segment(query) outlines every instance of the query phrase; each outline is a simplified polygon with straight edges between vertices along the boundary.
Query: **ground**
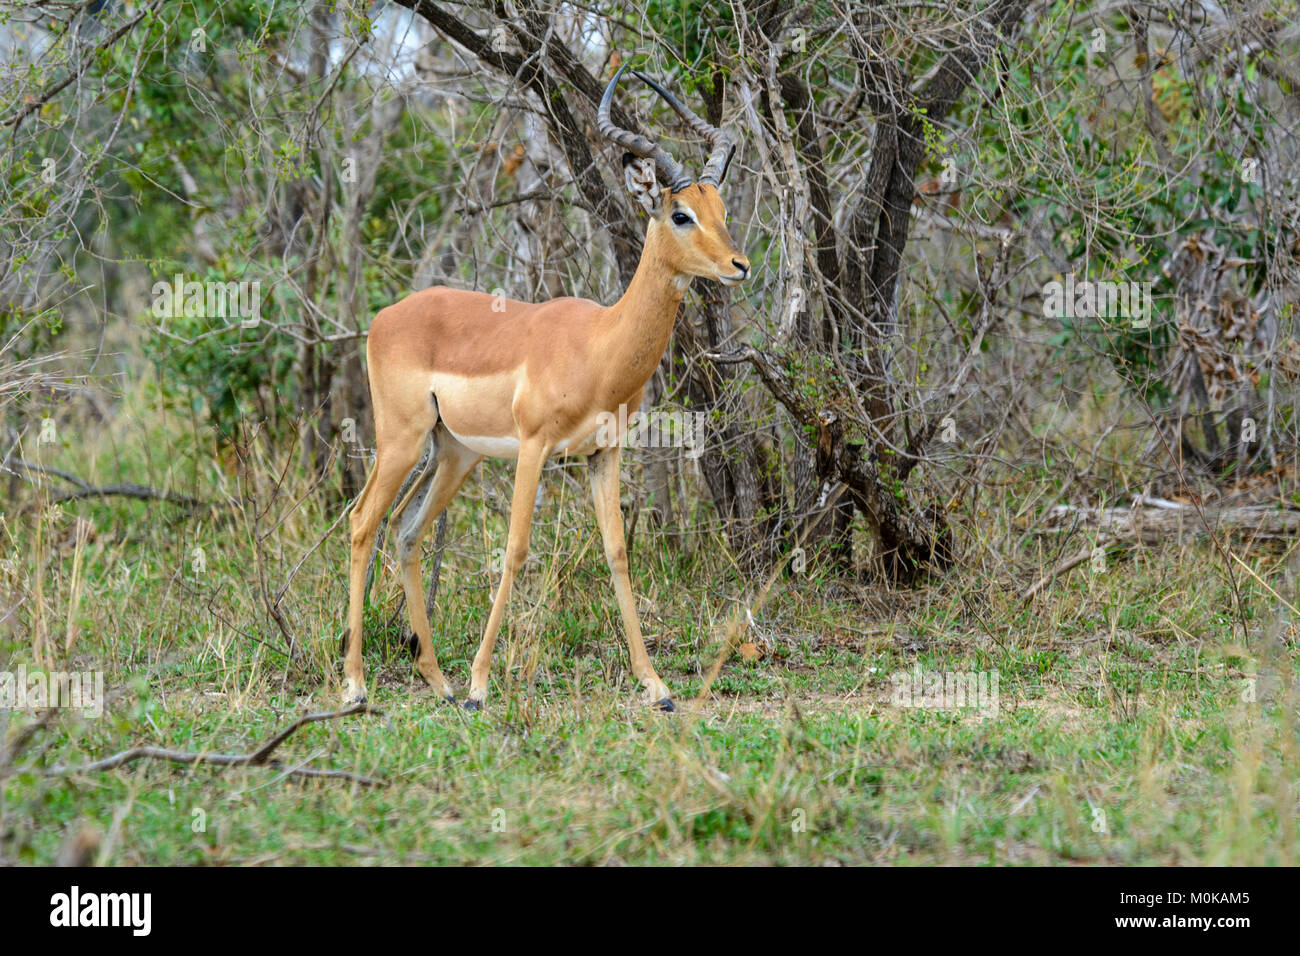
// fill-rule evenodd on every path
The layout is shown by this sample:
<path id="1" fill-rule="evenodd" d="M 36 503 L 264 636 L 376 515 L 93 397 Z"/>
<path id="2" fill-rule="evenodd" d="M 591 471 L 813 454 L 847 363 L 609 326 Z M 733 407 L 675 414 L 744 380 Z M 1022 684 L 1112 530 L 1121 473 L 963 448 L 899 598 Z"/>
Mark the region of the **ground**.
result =
<path id="1" fill-rule="evenodd" d="M 1017 593 L 1034 572 L 978 562 L 915 590 L 897 592 L 820 573 L 780 575 L 764 596 L 706 545 L 679 551 L 647 531 L 633 542 L 633 569 L 653 658 L 682 705 L 675 715 L 649 710 L 632 682 L 595 531 L 552 502 L 498 647 L 487 709 L 477 714 L 438 701 L 417 681 L 401 643 L 405 618 L 389 560 L 382 561 L 369 614 L 366 656 L 373 711 L 303 726 L 279 748 L 280 767 L 184 766 L 145 760 L 102 772 L 68 769 L 139 743 L 191 751 L 249 752 L 301 714 L 337 708 L 342 535 L 313 553 L 284 616 L 292 635 L 305 635 L 292 664 L 251 583 L 258 563 L 242 543 L 225 556 L 209 550 L 202 574 L 180 564 L 193 542 L 174 543 L 176 562 L 144 560 L 145 541 L 104 532 L 86 548 L 68 668 L 103 668 L 110 701 L 102 720 L 64 715 L 36 735 L 3 778 L 4 856 L 17 862 L 51 862 L 77 832 L 90 831 L 93 860 L 107 864 L 568 863 L 597 865 L 719 863 L 1296 864 L 1296 631 L 1272 589 L 1283 588 L 1282 557 L 1242 551 L 1267 587 L 1206 544 L 1111 553 L 1102 566 L 1080 566 L 1028 603 Z M 487 606 L 486 577 L 466 543 L 480 531 L 456 525 L 433 626 L 443 668 L 462 689 Z M 997 675 L 996 696 L 959 709 L 902 706 L 893 677 L 918 673 Z M 54 552 L 43 591 L 61 642 L 72 559 Z M 750 608 L 756 628 L 740 632 L 763 656 L 750 660 L 727 650 L 726 625 Z M 311 766 L 376 780 L 291 778 L 286 769 Z M 472 518 L 490 533 L 494 520 L 486 507 Z M 30 720 L 13 714 L 7 738 Z M 279 555 L 290 569 L 301 554 Z"/>

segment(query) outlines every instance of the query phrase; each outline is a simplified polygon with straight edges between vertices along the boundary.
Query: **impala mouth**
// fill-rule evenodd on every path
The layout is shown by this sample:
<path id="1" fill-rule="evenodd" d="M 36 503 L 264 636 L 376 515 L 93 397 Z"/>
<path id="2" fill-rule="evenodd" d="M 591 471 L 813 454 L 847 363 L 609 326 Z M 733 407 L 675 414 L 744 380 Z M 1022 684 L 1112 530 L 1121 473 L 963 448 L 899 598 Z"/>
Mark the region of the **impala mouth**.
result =
<path id="1" fill-rule="evenodd" d="M 730 276 L 719 276 L 718 281 L 725 286 L 729 287 L 738 285 L 744 281 L 749 275 L 748 271 L 742 271 Z"/>

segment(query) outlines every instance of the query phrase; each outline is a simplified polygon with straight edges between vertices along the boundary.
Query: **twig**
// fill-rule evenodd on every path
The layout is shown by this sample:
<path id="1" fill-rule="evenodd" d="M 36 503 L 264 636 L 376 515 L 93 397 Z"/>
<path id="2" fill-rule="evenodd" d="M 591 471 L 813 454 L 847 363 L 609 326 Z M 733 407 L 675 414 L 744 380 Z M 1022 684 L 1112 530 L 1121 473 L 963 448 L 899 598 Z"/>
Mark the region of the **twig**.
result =
<path id="1" fill-rule="evenodd" d="M 1290 602 L 1285 599 L 1242 559 L 1233 552 L 1229 551 L 1227 553 L 1235 560 L 1259 583 L 1264 587 L 1287 608 L 1294 614 L 1300 617 L 1300 611 Z"/>
<path id="2" fill-rule="evenodd" d="M 60 478 L 73 484 L 82 489 L 90 489 L 89 483 L 72 473 L 53 467 L 30 462 L 20 459 L 12 459 L 4 462 L 5 470 L 17 474 L 12 468 L 21 469 L 26 472 L 31 472 Z"/>
<path id="3" fill-rule="evenodd" d="M 143 10 L 104 39 L 82 59 L 78 69 L 73 70 L 60 82 L 55 84 L 41 95 L 31 99 L 19 110 L 0 122 L 0 126 L 12 126 L 16 128 L 31 114 L 41 108 L 51 99 L 75 80 L 82 76 L 102 51 L 113 45 L 147 16 L 156 11 L 160 4 L 157 3 Z"/>
<path id="4" fill-rule="evenodd" d="M 57 477 L 76 486 L 75 490 L 62 492 L 50 498 L 52 504 L 95 497 L 126 497 L 141 500 L 158 500 L 183 505 L 192 509 L 215 506 L 209 502 L 131 482 L 92 487 L 87 481 L 68 471 L 19 459 L 12 459 L 4 463 L 5 470 L 31 481 L 33 475 Z"/>
<path id="5" fill-rule="evenodd" d="M 316 778 L 346 779 L 366 786 L 386 785 L 386 781 L 339 770 L 320 770 L 311 768 L 286 766 L 278 759 L 270 759 L 273 752 L 291 735 L 306 724 L 340 718 L 358 713 L 379 713 L 365 703 L 359 703 L 337 711 L 305 714 L 250 753 L 240 754 L 183 751 L 149 746 L 137 746 L 97 761 L 75 766 L 57 766 L 47 771 L 47 775 L 61 775 L 112 769 L 142 759 L 151 759 L 183 764 L 209 764 L 221 766 L 262 766 L 283 771 L 289 775 Z"/>
<path id="6" fill-rule="evenodd" d="M 547 188 L 539 188 L 506 198 L 482 204 L 466 203 L 460 207 L 459 212 L 465 215 L 476 215 L 489 210 L 509 205 L 540 199 L 553 199 L 556 194 L 555 190 Z"/>
<path id="7" fill-rule="evenodd" d="M 51 503 L 99 497 L 119 496 L 141 500 L 157 500 L 182 505 L 191 508 L 211 507 L 211 503 L 187 496 L 177 494 L 134 483 L 122 483 L 96 487 L 86 487 L 62 493 L 53 497 Z"/>
<path id="8" fill-rule="evenodd" d="M 439 585 L 441 571 L 445 550 L 447 522 L 447 510 L 445 507 L 437 519 L 434 544 L 434 556 L 432 564 L 430 582 L 426 599 L 426 616 L 431 616 L 433 612 Z"/>
<path id="9" fill-rule="evenodd" d="M 1062 561 L 1050 572 L 1020 594 L 1023 601 L 1029 601 L 1041 590 L 1049 584 L 1059 575 L 1067 572 L 1090 558 L 1097 548 L 1107 549 L 1119 541 L 1117 537 L 1104 535 L 1093 545 Z"/>
<path id="10" fill-rule="evenodd" d="M 38 732 L 49 728 L 58 712 L 58 708 L 49 707 L 37 719 L 30 722 L 20 730 L 11 744 L 0 753 L 0 770 L 10 766 L 25 749 Z"/>

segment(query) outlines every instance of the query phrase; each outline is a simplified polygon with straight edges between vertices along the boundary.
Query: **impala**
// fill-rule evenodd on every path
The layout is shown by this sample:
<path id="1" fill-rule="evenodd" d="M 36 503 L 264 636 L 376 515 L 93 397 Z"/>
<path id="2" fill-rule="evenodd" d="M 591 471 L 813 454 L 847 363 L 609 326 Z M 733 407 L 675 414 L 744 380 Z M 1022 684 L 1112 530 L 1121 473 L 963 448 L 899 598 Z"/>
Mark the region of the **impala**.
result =
<path id="1" fill-rule="evenodd" d="M 454 691 L 438 666 L 425 609 L 419 564 L 420 542 L 435 518 L 447 507 L 469 473 L 486 456 L 517 459 L 503 572 L 472 668 L 466 708 L 479 709 L 487 696 L 490 660 L 514 578 L 525 561 L 536 494 L 544 463 L 553 455 L 587 456 L 595 511 L 629 647 L 631 670 L 656 708 L 674 710 L 672 698 L 646 653 L 629 577 L 619 490 L 621 441 L 609 439 L 607 424 L 622 409 L 639 407 L 646 384 L 665 353 L 680 302 L 694 276 L 733 285 L 749 277 L 749 261 L 729 236 L 719 191 L 734 149 L 729 135 L 704 121 L 649 77 L 633 70 L 713 147 L 698 182 L 658 144 L 612 124 L 609 109 L 622 68 L 605 89 L 597 114 L 600 133 L 622 147 L 625 186 L 650 216 L 638 269 L 622 297 L 610 307 L 570 296 L 532 304 L 439 286 L 420 291 L 377 313 L 368 333 L 367 360 L 376 431 L 377 459 L 351 513 L 350 585 L 343 686 L 345 703 L 365 700 L 362 654 L 362 608 L 367 564 L 378 526 L 403 483 L 433 443 L 428 462 L 394 512 L 398 559 L 411 626 L 419 642 L 415 668 L 437 694 L 454 702 Z"/>

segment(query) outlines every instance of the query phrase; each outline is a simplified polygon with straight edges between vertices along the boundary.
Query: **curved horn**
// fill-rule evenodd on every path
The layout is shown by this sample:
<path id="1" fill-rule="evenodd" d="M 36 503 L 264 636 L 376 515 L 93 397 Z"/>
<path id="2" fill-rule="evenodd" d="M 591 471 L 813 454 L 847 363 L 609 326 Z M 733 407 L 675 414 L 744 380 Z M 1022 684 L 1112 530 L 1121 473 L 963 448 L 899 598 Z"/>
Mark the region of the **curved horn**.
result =
<path id="1" fill-rule="evenodd" d="M 736 147 L 729 133 L 711 125 L 678 100 L 662 86 L 649 76 L 634 70 L 633 74 L 647 84 L 668 103 L 677 114 L 699 135 L 705 138 L 711 145 L 712 149 L 699 180 L 719 186 L 724 179 Z"/>
<path id="2" fill-rule="evenodd" d="M 598 108 L 597 126 L 602 135 L 639 157 L 652 159 L 658 169 L 668 183 L 671 190 L 677 192 L 691 183 L 691 177 L 677 161 L 665 150 L 645 137 L 615 126 L 610 119 L 610 108 L 615 88 L 626 66 L 625 63 L 616 73 L 605 90 Z"/>

